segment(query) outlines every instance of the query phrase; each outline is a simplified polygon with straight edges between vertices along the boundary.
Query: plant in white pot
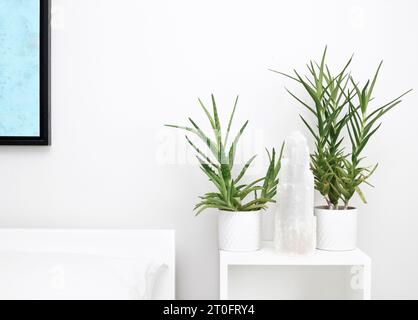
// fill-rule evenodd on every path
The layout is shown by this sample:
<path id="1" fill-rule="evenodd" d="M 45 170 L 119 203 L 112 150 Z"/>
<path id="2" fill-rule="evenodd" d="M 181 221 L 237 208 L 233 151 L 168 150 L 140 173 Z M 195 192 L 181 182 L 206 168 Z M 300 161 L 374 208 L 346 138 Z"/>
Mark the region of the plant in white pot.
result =
<path id="1" fill-rule="evenodd" d="M 360 188 L 363 183 L 372 186 L 368 180 L 375 171 L 378 165 L 370 166 L 364 165 L 365 160 L 364 151 L 371 138 L 381 126 L 380 120 L 382 116 L 401 102 L 401 98 L 412 90 L 410 90 L 389 102 L 370 110 L 370 102 L 375 98 L 372 96 L 382 63 L 381 62 L 372 80 L 367 81 L 361 88 L 348 71 L 352 59 L 349 60 L 339 73 L 333 76 L 326 62 L 326 48 L 320 64 L 311 61 L 308 65 L 309 76 L 303 77 L 296 71 L 291 75 L 280 73 L 298 82 L 311 98 L 312 103 L 308 103 L 287 89 L 287 91 L 312 114 L 316 122 L 313 126 L 301 115 L 302 120 L 314 138 L 316 150 L 311 156 L 311 166 L 315 179 L 315 187 L 326 201 L 326 205 L 314 208 L 317 219 L 317 248 L 325 250 L 338 251 L 352 250 L 356 248 L 357 228 L 357 208 L 350 206 L 350 201 L 356 192 L 363 202 L 367 203 L 364 195 Z"/>
<path id="2" fill-rule="evenodd" d="M 238 143 L 249 122 L 244 123 L 233 140 L 229 143 L 229 137 L 238 101 L 237 97 L 224 137 L 214 96 L 212 94 L 212 114 L 199 98 L 199 103 L 207 117 L 213 132 L 213 138 L 208 137 L 193 120 L 189 117 L 190 126 L 165 125 L 170 127 L 184 130 L 198 137 L 209 152 L 207 153 L 201 149 L 186 135 L 187 141 L 196 152 L 196 156 L 200 164 L 200 168 L 216 188 L 216 191 L 207 193 L 200 197 L 201 201 L 194 207 L 197 216 L 205 210 L 211 208 L 219 210 L 218 226 L 219 236 L 219 246 L 221 250 L 234 251 L 255 251 L 260 249 L 261 237 L 261 211 L 267 209 L 269 203 L 274 203 L 278 184 L 278 175 L 280 170 L 283 148 L 278 156 L 275 150 L 268 152 L 269 158 L 269 165 L 266 175 L 250 183 L 241 182 L 256 156 L 254 156 L 236 171 L 238 174 L 234 176 L 235 158 Z"/>

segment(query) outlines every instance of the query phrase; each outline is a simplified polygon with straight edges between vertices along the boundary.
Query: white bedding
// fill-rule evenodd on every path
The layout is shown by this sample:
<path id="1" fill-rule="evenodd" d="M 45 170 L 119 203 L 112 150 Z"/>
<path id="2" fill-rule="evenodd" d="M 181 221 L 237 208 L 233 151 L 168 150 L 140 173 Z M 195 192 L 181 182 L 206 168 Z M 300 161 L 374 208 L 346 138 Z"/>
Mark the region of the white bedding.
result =
<path id="1" fill-rule="evenodd" d="M 152 299 L 154 285 L 165 268 L 164 263 L 137 259 L 84 254 L 28 252 L 0 252 L 0 299 L 5 300 L 135 300 Z"/>

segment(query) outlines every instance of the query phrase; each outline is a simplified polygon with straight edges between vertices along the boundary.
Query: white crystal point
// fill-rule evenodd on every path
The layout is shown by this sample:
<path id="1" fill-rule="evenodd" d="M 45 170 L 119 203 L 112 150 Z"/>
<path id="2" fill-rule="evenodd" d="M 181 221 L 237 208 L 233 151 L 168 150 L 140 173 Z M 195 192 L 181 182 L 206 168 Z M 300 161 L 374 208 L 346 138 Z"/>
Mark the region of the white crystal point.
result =
<path id="1" fill-rule="evenodd" d="M 288 159 L 292 160 L 293 165 L 294 164 L 307 166 L 309 169 L 310 159 L 309 149 L 308 147 L 307 140 L 303 134 L 298 131 L 294 131 L 291 135 L 287 137 L 286 142 L 287 155 Z"/>
<path id="2" fill-rule="evenodd" d="M 278 203 L 275 219 L 275 245 L 276 249 L 279 253 L 290 254 L 309 254 L 313 252 L 315 248 L 315 228 L 314 205 L 314 178 L 310 168 L 310 156 L 307 141 L 303 134 L 299 132 L 294 132 L 287 138 L 282 163 L 282 167 L 279 174 Z"/>

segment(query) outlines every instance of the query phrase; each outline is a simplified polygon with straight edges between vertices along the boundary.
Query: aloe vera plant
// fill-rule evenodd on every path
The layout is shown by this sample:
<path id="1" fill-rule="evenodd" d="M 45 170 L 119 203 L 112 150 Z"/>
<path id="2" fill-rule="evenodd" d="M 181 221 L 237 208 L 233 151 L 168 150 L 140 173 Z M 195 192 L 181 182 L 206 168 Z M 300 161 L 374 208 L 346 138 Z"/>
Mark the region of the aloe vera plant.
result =
<path id="1" fill-rule="evenodd" d="M 248 120 L 243 124 L 233 140 L 229 143 L 230 134 L 235 113 L 237 108 L 239 97 L 237 97 L 226 129 L 225 136 L 223 136 L 215 98 L 212 94 L 212 114 L 206 107 L 203 102 L 199 98 L 199 104 L 208 119 L 213 132 L 213 138 L 211 138 L 203 132 L 196 122 L 189 118 L 190 126 L 165 125 L 169 127 L 183 130 L 198 137 L 209 152 L 207 153 L 194 144 L 186 133 L 186 140 L 195 151 L 198 160 L 200 164 L 200 168 L 209 179 L 216 186 L 216 192 L 210 192 L 200 197 L 200 202 L 195 206 L 196 216 L 205 210 L 211 208 L 227 211 L 238 212 L 256 211 L 267 209 L 269 203 L 275 202 L 274 198 L 276 194 L 277 188 L 279 182 L 278 177 L 281 166 L 281 162 L 284 145 L 283 143 L 280 153 L 278 155 L 274 147 L 271 153 L 267 151 L 269 159 L 269 165 L 265 176 L 258 179 L 250 183 L 243 183 L 242 181 L 247 171 L 257 156 L 252 157 L 240 168 L 238 176 L 234 177 L 232 172 L 235 165 L 235 159 L 237 147 L 241 137 L 248 125 Z"/>
<path id="2" fill-rule="evenodd" d="M 320 64 L 312 61 L 307 65 L 310 76 L 303 77 L 295 70 L 293 75 L 271 70 L 287 77 L 299 83 L 312 99 L 311 103 L 306 102 L 287 89 L 288 93 L 307 109 L 313 116 L 316 121 L 315 125 L 311 125 L 303 116 L 299 116 L 314 138 L 316 149 L 311 156 L 311 167 L 315 177 L 315 187 L 325 199 L 329 209 L 347 209 L 354 194 L 358 194 L 363 202 L 367 203 L 360 186 L 364 183 L 373 186 L 367 181 L 377 168 L 377 164 L 373 166 L 363 166 L 364 160 L 363 151 L 370 140 L 381 126 L 380 120 L 383 115 L 401 103 L 401 98 L 412 90 L 406 92 L 389 102 L 371 111 L 369 106 L 373 98 L 372 94 L 375 87 L 382 64 L 381 62 L 372 80 L 370 80 L 361 88 L 348 70 L 352 60 L 352 56 L 339 73 L 332 74 L 326 62 L 327 48 L 325 48 Z M 350 149 L 346 147 L 344 139 L 349 136 Z M 339 206 L 342 201 L 343 206 Z"/>

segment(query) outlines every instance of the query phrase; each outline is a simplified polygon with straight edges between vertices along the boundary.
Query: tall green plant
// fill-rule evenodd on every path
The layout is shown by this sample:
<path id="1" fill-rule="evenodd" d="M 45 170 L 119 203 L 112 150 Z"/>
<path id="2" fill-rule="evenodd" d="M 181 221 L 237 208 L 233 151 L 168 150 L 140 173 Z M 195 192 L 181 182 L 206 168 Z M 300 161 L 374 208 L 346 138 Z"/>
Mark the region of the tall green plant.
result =
<path id="1" fill-rule="evenodd" d="M 267 208 L 268 203 L 275 202 L 274 199 L 279 181 L 278 177 L 281 166 L 281 162 L 284 145 L 278 155 L 274 148 L 271 153 L 267 151 L 269 158 L 269 165 L 266 175 L 248 184 L 241 182 L 256 156 L 251 157 L 242 168 L 237 176 L 233 177 L 232 171 L 235 165 L 235 157 L 238 143 L 248 125 L 248 120 L 244 123 L 230 144 L 228 141 L 239 98 L 237 96 L 227 127 L 225 137 L 223 137 L 221 124 L 219 118 L 217 105 L 214 97 L 212 94 L 212 114 L 206 107 L 203 102 L 199 99 L 199 103 L 209 121 L 211 127 L 213 132 L 213 138 L 208 137 L 193 120 L 189 117 L 190 126 L 165 125 L 168 127 L 184 130 L 198 137 L 203 143 L 210 154 L 208 154 L 193 143 L 190 138 L 186 135 L 186 140 L 195 151 L 201 169 L 204 173 L 215 186 L 218 191 L 207 193 L 201 197 L 201 201 L 195 206 L 196 216 L 206 209 L 213 208 L 228 211 L 258 211 Z"/>
<path id="2" fill-rule="evenodd" d="M 408 94 L 411 90 L 407 91 L 398 97 L 370 112 L 369 104 L 373 99 L 372 95 L 383 62 L 381 62 L 372 80 L 369 80 L 361 89 L 351 76 L 350 80 L 356 94 L 349 102 L 347 130 L 351 145 L 351 154 L 344 158 L 344 166 L 337 173 L 336 183 L 342 192 L 342 199 L 344 204 L 344 208 L 348 208 L 350 200 L 356 192 L 364 203 L 368 203 L 360 187 L 363 182 L 373 187 L 367 180 L 374 173 L 379 164 L 369 167 L 363 167 L 362 163 L 365 158 L 363 154 L 365 147 L 374 134 L 378 131 L 382 124 L 380 120 L 382 116 L 402 102 L 401 98 Z"/>
<path id="3" fill-rule="evenodd" d="M 315 187 L 325 199 L 330 209 L 339 209 L 341 200 L 346 210 L 353 195 L 357 192 L 362 200 L 366 203 L 364 195 L 360 188 L 361 183 L 371 184 L 367 181 L 374 172 L 378 166 L 364 167 L 360 164 L 365 158 L 362 153 L 370 139 L 380 127 L 379 119 L 387 112 L 400 103 L 400 99 L 410 91 L 406 92 L 397 98 L 369 113 L 369 104 L 373 99 L 372 95 L 382 63 L 380 65 L 373 79 L 362 88 L 355 82 L 348 69 L 352 61 L 352 56 L 340 71 L 334 75 L 326 63 L 327 48 L 325 48 L 320 64 L 312 61 L 307 65 L 309 72 L 308 76 L 303 77 L 295 70 L 293 75 L 271 70 L 287 77 L 299 83 L 308 94 L 312 101 L 307 103 L 290 91 L 286 90 L 313 115 L 315 120 L 315 126 L 311 125 L 304 117 L 300 116 L 303 122 L 311 133 L 315 140 L 316 149 L 311 156 L 312 162 L 311 167 L 315 177 Z M 344 139 L 348 134 L 351 144 L 351 150 L 347 151 L 344 145 Z"/>

